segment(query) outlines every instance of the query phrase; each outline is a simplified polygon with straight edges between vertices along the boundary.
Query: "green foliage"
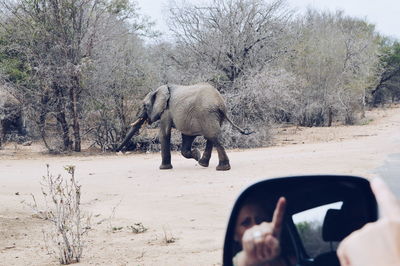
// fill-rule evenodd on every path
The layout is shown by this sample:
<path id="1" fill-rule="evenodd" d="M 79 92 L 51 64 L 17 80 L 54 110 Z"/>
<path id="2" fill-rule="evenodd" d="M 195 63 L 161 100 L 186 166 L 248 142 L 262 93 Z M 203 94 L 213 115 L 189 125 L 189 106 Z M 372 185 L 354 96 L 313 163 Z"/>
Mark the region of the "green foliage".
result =
<path id="1" fill-rule="evenodd" d="M 330 246 L 328 242 L 323 241 L 322 236 L 322 225 L 317 221 L 305 221 L 298 223 L 296 223 L 296 227 L 303 244 L 305 250 L 309 256 L 314 257 L 322 253 L 326 252 L 330 250 Z"/>
<path id="2" fill-rule="evenodd" d="M 3 57 L 1 58 L 0 59 L 0 65 L 1 63 L 3 69 L 2 70 L 4 73 L 8 78 L 8 80 L 14 83 L 19 83 L 19 82 L 27 79 L 29 75 L 26 71 L 25 67 L 23 62 L 16 58 L 11 58 Z"/>
<path id="3" fill-rule="evenodd" d="M 133 8 L 131 5 L 129 0 L 112 0 L 109 5 L 108 7 L 108 11 L 113 14 L 119 15 L 125 12 L 128 12 L 132 10 Z"/>
<path id="4" fill-rule="evenodd" d="M 0 73 L 4 75 L 8 81 L 17 84 L 25 83 L 29 77 L 29 72 L 30 68 L 23 56 L 17 51 L 12 49 L 9 45 L 11 44 L 7 37 L 8 37 L 4 32 L 0 32 Z"/>
<path id="5" fill-rule="evenodd" d="M 388 68 L 392 68 L 399 67 L 400 65 L 400 42 L 396 41 L 391 44 L 384 44 L 382 48 L 382 53 L 381 60 L 384 65 Z"/>
<path id="6" fill-rule="evenodd" d="M 307 235 L 312 229 L 312 227 L 310 223 L 306 221 L 302 221 L 304 222 L 297 223 L 296 226 L 298 231 L 301 236 Z"/>
<path id="7" fill-rule="evenodd" d="M 372 92 L 373 96 L 372 101 L 372 105 L 383 104 L 387 102 L 391 102 L 400 101 L 400 42 L 384 38 L 381 42 L 381 50 L 380 63 L 382 70 L 381 78 L 378 84 Z"/>

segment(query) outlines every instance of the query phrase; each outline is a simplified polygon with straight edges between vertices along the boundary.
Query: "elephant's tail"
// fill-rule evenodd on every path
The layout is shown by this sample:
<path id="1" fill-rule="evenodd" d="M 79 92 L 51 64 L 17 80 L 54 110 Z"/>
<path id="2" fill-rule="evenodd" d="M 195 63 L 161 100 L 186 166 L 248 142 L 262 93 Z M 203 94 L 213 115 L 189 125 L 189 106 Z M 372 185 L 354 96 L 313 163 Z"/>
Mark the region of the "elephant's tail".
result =
<path id="1" fill-rule="evenodd" d="M 224 115 L 227 121 L 236 129 L 242 134 L 245 135 L 249 135 L 255 133 L 255 131 L 250 131 L 250 129 L 248 128 L 243 129 L 238 126 L 232 121 L 231 120 L 225 112 Z"/>

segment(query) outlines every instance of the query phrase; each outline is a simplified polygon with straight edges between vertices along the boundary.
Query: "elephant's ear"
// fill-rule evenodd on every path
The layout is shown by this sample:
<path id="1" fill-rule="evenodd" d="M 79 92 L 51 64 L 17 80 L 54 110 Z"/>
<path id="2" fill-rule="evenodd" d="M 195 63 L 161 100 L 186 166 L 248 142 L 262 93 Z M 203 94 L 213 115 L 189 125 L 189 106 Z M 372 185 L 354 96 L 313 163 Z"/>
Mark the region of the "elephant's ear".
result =
<path id="1" fill-rule="evenodd" d="M 156 89 L 152 96 L 152 110 L 150 114 L 150 118 L 151 122 L 157 121 L 168 106 L 168 102 L 170 97 L 170 94 L 169 89 L 167 85 L 163 85 Z"/>

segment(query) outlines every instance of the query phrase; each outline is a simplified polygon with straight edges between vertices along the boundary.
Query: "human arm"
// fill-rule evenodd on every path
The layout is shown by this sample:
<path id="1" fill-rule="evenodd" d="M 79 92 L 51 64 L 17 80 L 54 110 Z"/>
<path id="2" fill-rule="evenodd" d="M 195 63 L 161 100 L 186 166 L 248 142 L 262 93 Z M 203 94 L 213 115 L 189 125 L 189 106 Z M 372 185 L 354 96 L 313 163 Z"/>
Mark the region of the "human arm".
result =
<path id="1" fill-rule="evenodd" d="M 367 224 L 361 229 L 354 232 L 342 241 L 338 249 L 338 256 L 342 266 L 373 266 L 380 265 L 391 266 L 400 265 L 400 206 L 398 201 L 383 181 L 379 178 L 371 181 L 371 187 L 377 199 L 381 212 L 381 218 L 376 222 Z"/>

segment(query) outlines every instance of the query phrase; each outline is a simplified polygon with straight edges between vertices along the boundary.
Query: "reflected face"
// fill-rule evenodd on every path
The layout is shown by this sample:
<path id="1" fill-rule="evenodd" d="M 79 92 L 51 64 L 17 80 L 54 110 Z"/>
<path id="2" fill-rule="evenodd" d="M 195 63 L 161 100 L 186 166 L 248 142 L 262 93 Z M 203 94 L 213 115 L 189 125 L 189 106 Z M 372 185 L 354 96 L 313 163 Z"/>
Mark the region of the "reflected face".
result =
<path id="1" fill-rule="evenodd" d="M 267 216 L 265 212 L 258 206 L 253 204 L 247 204 L 242 207 L 236 220 L 235 235 L 234 240 L 240 243 L 242 242 L 242 238 L 245 231 L 255 225 L 257 225 L 261 223 L 262 222 L 267 220 Z"/>

